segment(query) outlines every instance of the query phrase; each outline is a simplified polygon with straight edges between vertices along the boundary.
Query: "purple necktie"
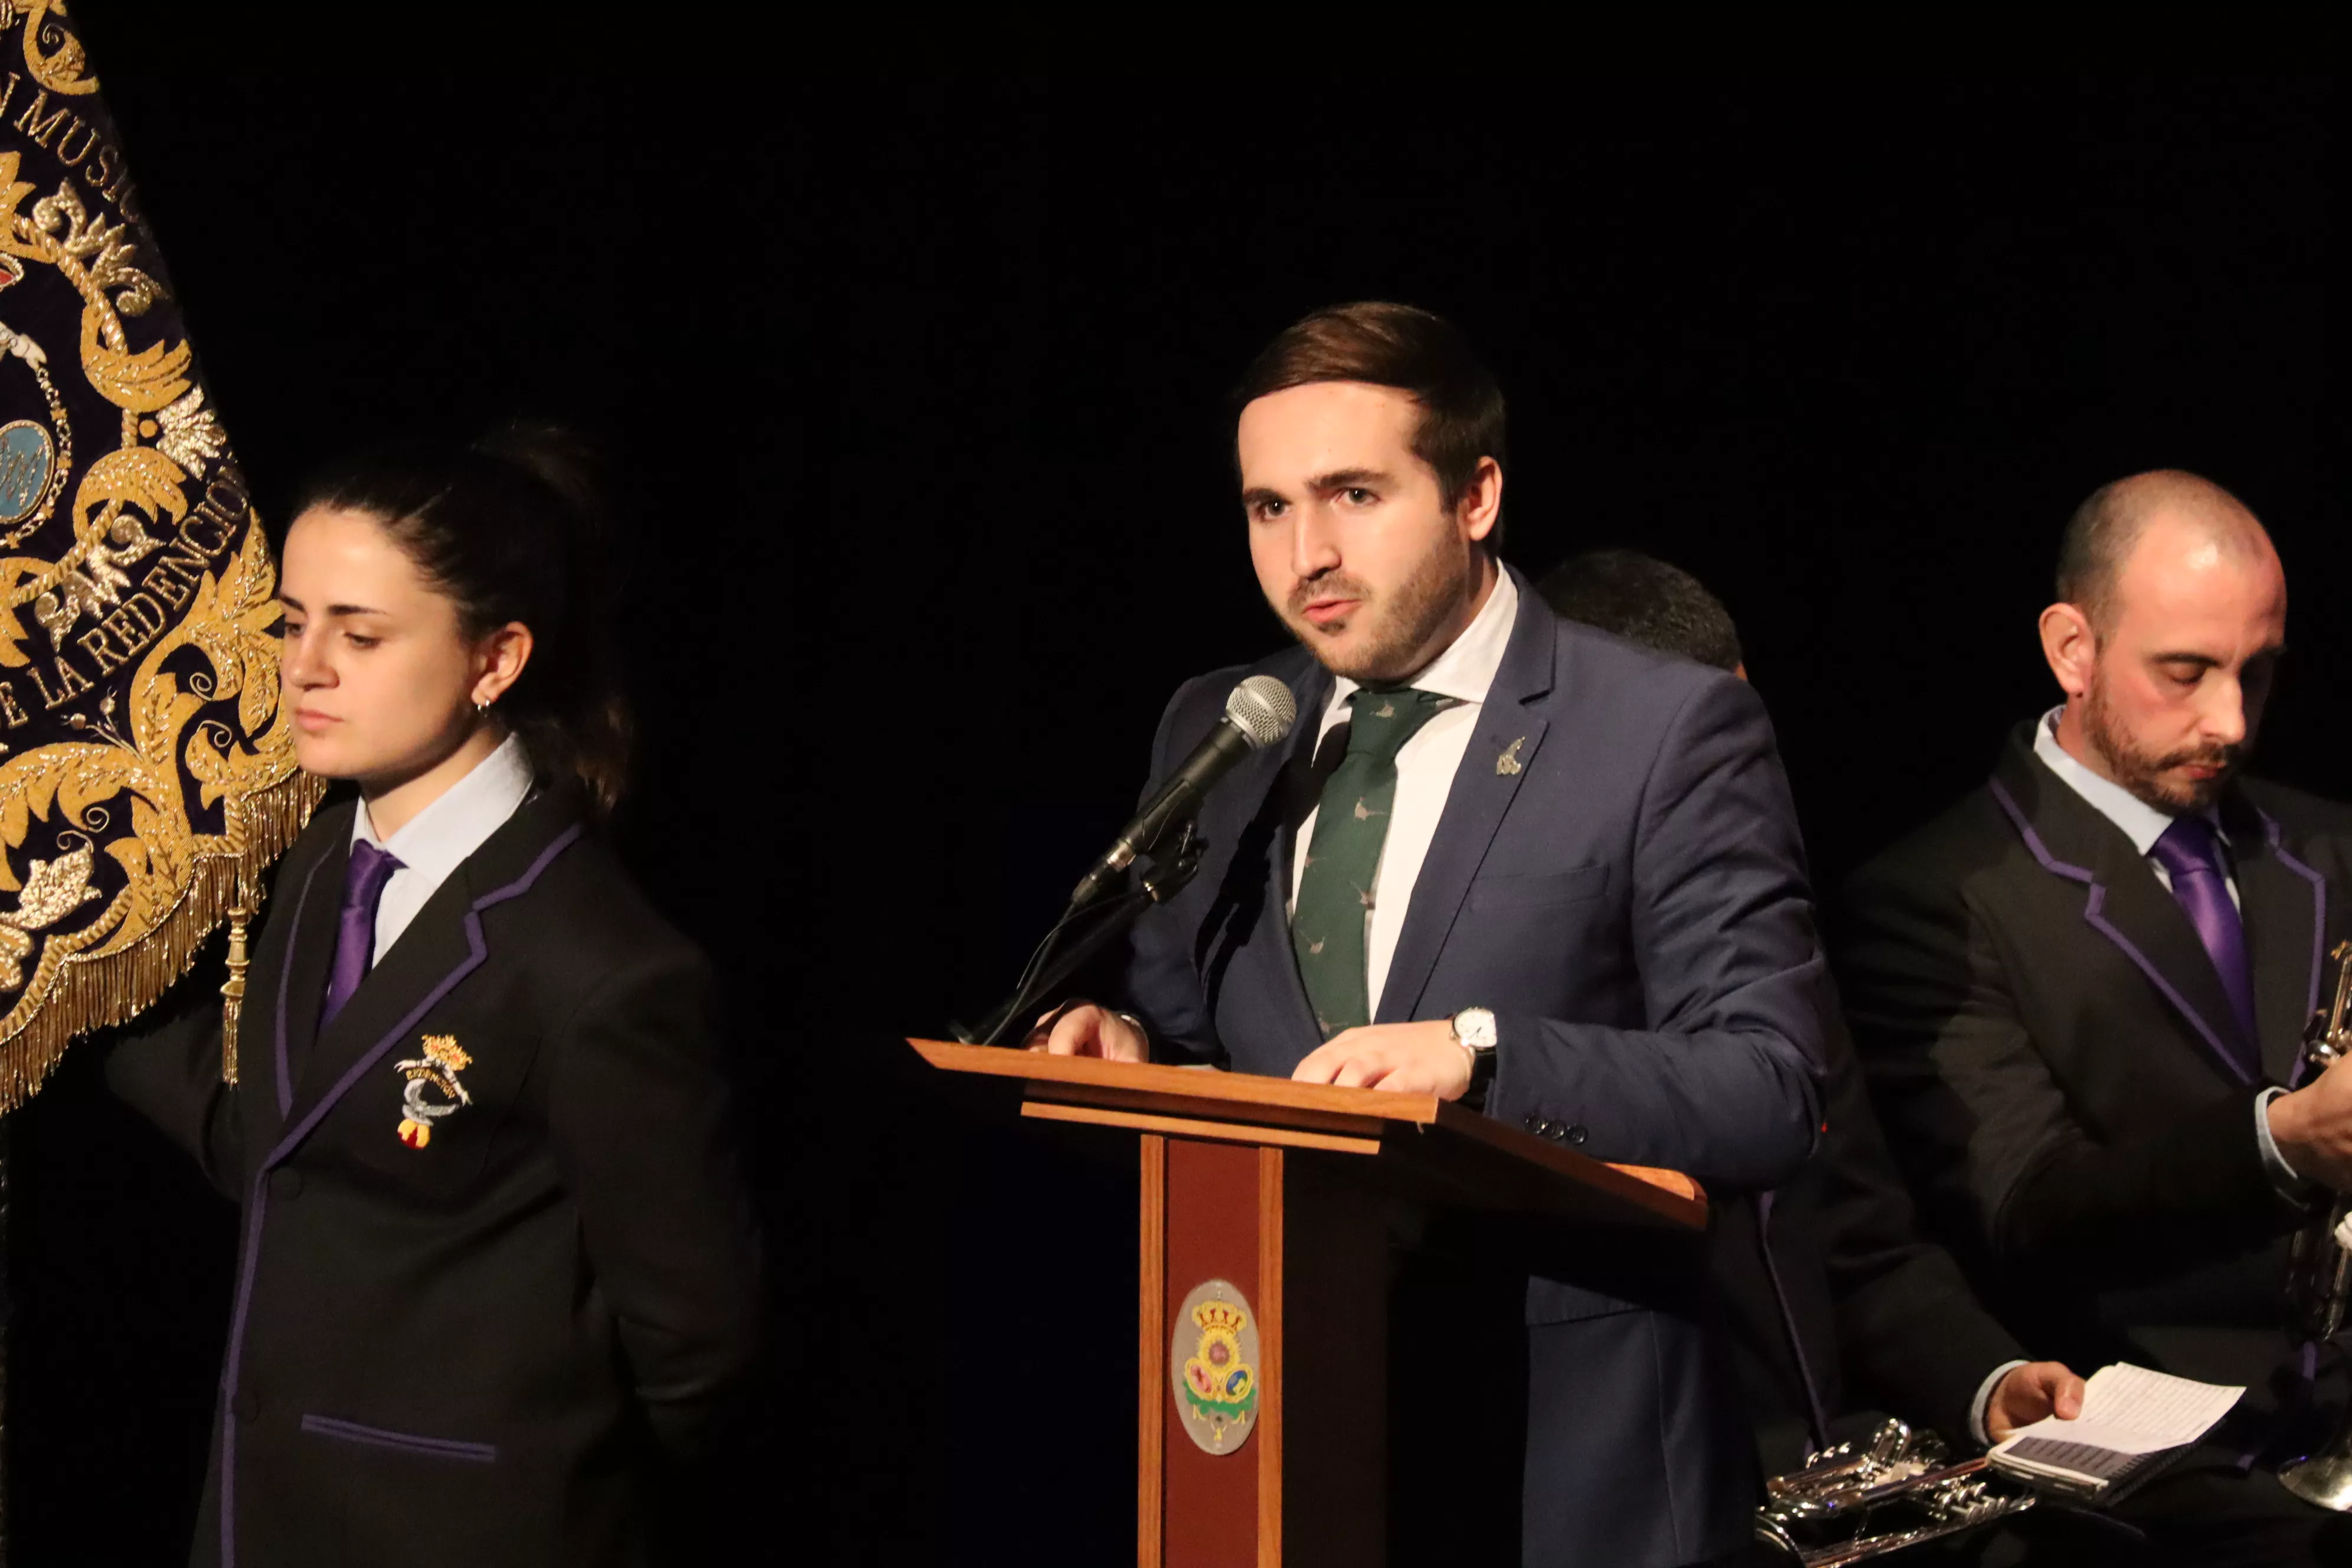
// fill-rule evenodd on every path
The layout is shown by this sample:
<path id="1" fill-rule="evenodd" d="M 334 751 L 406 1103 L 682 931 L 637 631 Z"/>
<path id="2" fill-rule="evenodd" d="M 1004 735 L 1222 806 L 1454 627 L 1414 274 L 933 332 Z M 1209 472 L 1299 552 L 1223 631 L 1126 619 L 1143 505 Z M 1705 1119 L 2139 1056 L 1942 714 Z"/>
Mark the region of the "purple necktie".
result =
<path id="1" fill-rule="evenodd" d="M 2209 822 L 2198 815 L 2178 817 L 2150 850 L 2170 878 L 2173 895 L 2188 915 L 2213 964 L 2242 1030 L 2239 1064 L 2255 1077 L 2261 1076 L 2250 969 L 2240 913 L 2231 899 L 2221 868 L 2217 835 Z"/>
<path id="2" fill-rule="evenodd" d="M 365 840 L 352 842 L 339 922 L 337 943 L 319 1028 L 322 1034 L 354 994 L 372 963 L 376 910 L 385 886 L 403 863 L 387 850 Z"/>

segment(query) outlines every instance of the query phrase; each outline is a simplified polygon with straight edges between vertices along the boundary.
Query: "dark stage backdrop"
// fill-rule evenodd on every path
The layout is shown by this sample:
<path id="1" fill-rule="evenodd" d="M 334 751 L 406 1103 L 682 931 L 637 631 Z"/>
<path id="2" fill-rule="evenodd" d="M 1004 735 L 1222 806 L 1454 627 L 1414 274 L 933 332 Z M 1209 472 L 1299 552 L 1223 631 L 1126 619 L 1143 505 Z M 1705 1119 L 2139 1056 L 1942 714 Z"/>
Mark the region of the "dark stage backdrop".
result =
<path id="1" fill-rule="evenodd" d="M 795 35 L 751 12 L 551 11 L 541 26 L 433 10 L 163 9 L 84 0 L 75 8 L 258 497 L 277 507 L 300 470 L 357 440 L 539 412 L 584 425 L 615 458 L 631 510 L 629 642 L 645 721 L 644 783 L 618 836 L 653 895 L 723 966 L 776 1261 L 775 1362 L 761 1433 L 737 1489 L 782 1561 L 1076 1563 L 1115 1562 L 1131 1542 L 1131 1171 L 976 1120 L 892 1043 L 990 1002 L 1131 799 L 1160 703 L 1183 676 L 1271 648 L 1231 493 L 1223 388 L 1264 337 L 1314 304 L 1386 295 L 1453 315 L 1496 363 L 1514 404 L 1507 554 L 1531 570 L 1591 543 L 1638 544 L 1693 570 L 1728 599 L 1777 718 L 1823 881 L 1980 777 L 2004 729 L 2049 700 L 2032 636 L 2060 521 L 2097 481 L 2158 463 L 2193 467 L 2240 490 L 2274 527 L 2295 585 L 2294 655 L 2268 747 L 2273 773 L 2352 794 L 2339 693 L 2351 675 L 2341 329 L 2343 145 L 2336 92 L 2308 80 L 1655 74 L 1631 58 L 1454 73 L 1396 38 L 1368 60 L 1306 37 L 1175 55 L 1103 50 L 1039 26 Z M 170 1563 L 182 1552 L 201 1468 L 233 1246 L 227 1212 L 104 1095 L 89 1043 L 16 1121 L 9 1474 L 17 1562 Z"/>

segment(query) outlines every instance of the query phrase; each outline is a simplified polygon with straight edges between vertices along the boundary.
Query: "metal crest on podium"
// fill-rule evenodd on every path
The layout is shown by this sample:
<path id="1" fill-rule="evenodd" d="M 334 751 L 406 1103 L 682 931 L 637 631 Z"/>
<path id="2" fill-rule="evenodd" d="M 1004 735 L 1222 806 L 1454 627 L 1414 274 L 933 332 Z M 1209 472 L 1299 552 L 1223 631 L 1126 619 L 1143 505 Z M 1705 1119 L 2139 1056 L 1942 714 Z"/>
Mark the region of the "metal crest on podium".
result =
<path id="1" fill-rule="evenodd" d="M 1232 1453 L 1244 1446 L 1255 1423 L 1257 1403 L 1257 1367 L 1262 1358 L 1255 1319 L 1239 1288 L 1220 1278 L 1193 1288 L 1179 1307 L 1169 1359 L 1174 1393 L 1185 1431 L 1202 1451 L 1214 1455 Z"/>

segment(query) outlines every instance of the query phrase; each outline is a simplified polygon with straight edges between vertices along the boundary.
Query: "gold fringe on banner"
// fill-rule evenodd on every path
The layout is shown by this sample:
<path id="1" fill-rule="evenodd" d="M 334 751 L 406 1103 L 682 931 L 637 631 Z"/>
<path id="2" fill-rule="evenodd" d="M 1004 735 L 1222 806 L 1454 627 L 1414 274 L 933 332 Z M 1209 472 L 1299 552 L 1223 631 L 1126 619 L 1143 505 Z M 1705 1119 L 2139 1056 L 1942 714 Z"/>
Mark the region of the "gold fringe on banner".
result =
<path id="1" fill-rule="evenodd" d="M 216 842 L 234 847 L 201 858 L 187 890 L 147 938 L 128 951 L 76 952 L 58 956 L 48 986 L 38 971 L 26 987 L 26 999 L 0 1026 L 23 1022 L 0 1045 L 0 1113 L 16 1110 L 42 1085 L 74 1037 L 89 1029 L 128 1022 L 186 973 L 204 943 L 236 903 L 240 886 L 257 891 L 263 872 L 297 837 L 329 785 L 325 780 L 299 772 L 231 805 L 232 830 Z"/>

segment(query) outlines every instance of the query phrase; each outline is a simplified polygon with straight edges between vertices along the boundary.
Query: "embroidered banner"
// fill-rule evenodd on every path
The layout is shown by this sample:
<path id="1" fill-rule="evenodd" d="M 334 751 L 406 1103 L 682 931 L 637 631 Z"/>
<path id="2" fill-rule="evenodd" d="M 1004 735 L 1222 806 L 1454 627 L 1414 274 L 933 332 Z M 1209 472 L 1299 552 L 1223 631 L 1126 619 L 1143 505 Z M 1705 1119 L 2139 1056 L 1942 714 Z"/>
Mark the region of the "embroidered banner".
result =
<path id="1" fill-rule="evenodd" d="M 14 1109 L 36 1089 L 77 1033 L 133 1016 L 186 970 L 199 943 L 240 900 L 249 908 L 261 871 L 299 829 L 321 787 L 294 766 L 289 712 L 279 701 L 274 563 L 225 435 L 205 395 L 181 319 L 86 55 L 58 0 L 0 0 L 0 1110 Z"/>

